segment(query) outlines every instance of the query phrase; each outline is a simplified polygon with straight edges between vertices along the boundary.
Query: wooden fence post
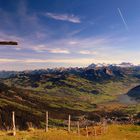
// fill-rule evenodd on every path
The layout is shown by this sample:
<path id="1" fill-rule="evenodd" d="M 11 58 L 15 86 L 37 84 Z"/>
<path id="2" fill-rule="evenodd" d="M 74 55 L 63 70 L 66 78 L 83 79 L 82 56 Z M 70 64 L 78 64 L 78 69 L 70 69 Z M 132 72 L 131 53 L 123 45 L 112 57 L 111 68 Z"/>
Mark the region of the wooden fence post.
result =
<path id="1" fill-rule="evenodd" d="M 79 121 L 77 123 L 77 132 L 79 136 L 80 134 L 80 132 Z"/>
<path id="2" fill-rule="evenodd" d="M 13 127 L 12 125 L 13 131 L 13 136 L 17 135 L 16 134 L 15 119 L 15 112 L 13 110 L 12 115 L 12 123 Z"/>
<path id="3" fill-rule="evenodd" d="M 71 128 L 71 115 L 69 115 L 68 122 L 68 132 L 72 131 L 71 130 L 70 126 Z"/>
<path id="4" fill-rule="evenodd" d="M 107 123 L 105 119 L 103 121 L 102 127 L 103 125 L 103 133 L 106 133 L 106 129 Z"/>
<path id="5" fill-rule="evenodd" d="M 88 129 L 86 125 L 86 134 L 88 138 Z"/>
<path id="6" fill-rule="evenodd" d="M 95 128 L 94 126 L 94 136 L 97 136 L 96 126 Z"/>
<path id="7" fill-rule="evenodd" d="M 46 126 L 45 131 L 48 132 L 48 110 L 46 113 Z"/>

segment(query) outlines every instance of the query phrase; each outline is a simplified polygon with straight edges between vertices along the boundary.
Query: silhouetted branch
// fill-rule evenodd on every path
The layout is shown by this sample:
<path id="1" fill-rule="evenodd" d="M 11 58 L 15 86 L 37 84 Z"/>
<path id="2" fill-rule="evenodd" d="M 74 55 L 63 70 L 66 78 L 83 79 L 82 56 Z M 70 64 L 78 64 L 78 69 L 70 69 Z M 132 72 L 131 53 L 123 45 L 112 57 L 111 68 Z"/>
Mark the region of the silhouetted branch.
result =
<path id="1" fill-rule="evenodd" d="M 0 41 L 0 45 L 18 45 L 18 42 L 12 41 Z"/>

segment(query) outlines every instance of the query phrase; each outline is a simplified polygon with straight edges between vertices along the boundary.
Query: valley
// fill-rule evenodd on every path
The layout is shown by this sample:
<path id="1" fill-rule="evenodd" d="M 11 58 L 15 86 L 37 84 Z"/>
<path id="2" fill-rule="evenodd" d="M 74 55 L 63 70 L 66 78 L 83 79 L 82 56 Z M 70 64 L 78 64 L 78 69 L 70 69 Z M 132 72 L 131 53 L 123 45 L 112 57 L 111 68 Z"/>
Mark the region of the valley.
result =
<path id="1" fill-rule="evenodd" d="M 66 125 L 62 120 L 67 120 L 68 115 L 70 114 L 75 117 L 79 118 L 84 115 L 86 120 L 93 118 L 94 122 L 100 119 L 96 116 L 98 116 L 110 118 L 115 117 L 122 117 L 129 116 L 135 114 L 134 118 L 137 118 L 140 111 L 139 98 L 139 93 L 131 97 L 129 94 L 134 87 L 138 86 L 140 82 L 139 75 L 140 67 L 120 67 L 111 65 L 107 66 L 95 67 L 95 64 L 94 67 L 80 68 L 67 68 L 69 69 L 61 68 L 57 69 L 37 70 L 32 71 L 12 72 L 2 72 L 5 77 L 1 77 L 0 90 L 0 96 L 1 126 L 9 125 L 9 118 L 12 111 L 16 112 L 17 123 L 21 129 L 27 127 L 27 122 L 31 122 L 37 127 L 41 128 L 45 126 L 44 119 L 45 121 L 45 112 L 49 110 L 50 116 L 49 124 L 60 125 Z M 4 116 L 8 116 L 5 118 Z"/>

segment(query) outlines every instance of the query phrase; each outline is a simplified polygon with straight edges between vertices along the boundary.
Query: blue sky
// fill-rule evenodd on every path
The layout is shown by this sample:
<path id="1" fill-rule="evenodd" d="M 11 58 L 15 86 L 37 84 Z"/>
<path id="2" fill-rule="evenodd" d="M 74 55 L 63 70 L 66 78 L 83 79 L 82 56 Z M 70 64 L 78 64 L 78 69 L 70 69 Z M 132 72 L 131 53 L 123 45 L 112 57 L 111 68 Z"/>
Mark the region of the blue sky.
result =
<path id="1" fill-rule="evenodd" d="M 140 58 L 139 60 L 140 52 L 140 0 L 77 0 L 8 0 L 0 0 L 0 40 L 12 40 L 20 42 L 18 46 L 0 46 L 0 70 L 22 70 L 46 68 L 59 67 L 74 67 L 76 66 L 81 67 L 89 65 L 91 63 L 110 63 L 131 62 L 135 64 L 140 64 Z"/>

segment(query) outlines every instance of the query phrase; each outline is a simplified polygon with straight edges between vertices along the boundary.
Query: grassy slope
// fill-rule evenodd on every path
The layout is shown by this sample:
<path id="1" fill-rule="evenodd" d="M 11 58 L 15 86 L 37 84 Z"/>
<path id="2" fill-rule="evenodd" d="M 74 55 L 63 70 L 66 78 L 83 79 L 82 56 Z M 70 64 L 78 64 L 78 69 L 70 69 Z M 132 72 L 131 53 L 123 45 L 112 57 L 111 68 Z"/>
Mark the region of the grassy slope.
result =
<path id="1" fill-rule="evenodd" d="M 59 81 L 57 82 L 59 83 L 55 83 L 51 81 L 40 82 L 40 81 L 34 82 L 39 86 L 36 88 L 34 88 L 30 86 L 30 82 L 28 78 L 23 80 L 24 79 L 15 79 L 9 80 L 9 79 L 4 82 L 11 86 L 11 83 L 13 83 L 18 87 L 25 89 L 28 89 L 42 93 L 45 93 L 50 96 L 49 100 L 52 97 L 57 99 L 65 97 L 64 100 L 68 98 L 68 100 L 71 100 L 75 102 L 75 99 L 78 98 L 78 101 L 82 101 L 87 102 L 93 101 L 94 103 L 98 103 L 103 102 L 106 100 L 108 101 L 116 98 L 117 95 L 125 93 L 133 87 L 138 84 L 138 83 L 137 79 L 133 78 L 130 79 L 126 78 L 122 79 L 124 80 L 110 80 L 106 82 L 98 83 L 100 82 L 92 82 L 83 78 L 76 76 L 69 76 L 65 79 L 63 79 Z M 94 90 L 99 92 L 99 94 L 97 94 L 93 92 Z"/>
<path id="2" fill-rule="evenodd" d="M 87 140 L 85 139 L 92 140 L 139 140 L 140 136 L 140 126 L 128 125 L 110 125 L 108 128 L 108 132 L 105 134 L 99 136 L 93 137 L 95 136 L 89 136 L 88 138 L 85 136 L 79 136 L 74 132 L 68 133 L 68 132 L 63 130 L 53 129 L 49 130 L 49 132 L 45 133 L 44 130 L 36 130 L 28 132 L 29 131 L 18 131 L 16 136 L 15 137 L 6 135 L 10 132 L 0 132 L 0 139 L 3 140 L 24 140 L 22 139 L 31 140 L 65 140 Z"/>
<path id="3" fill-rule="evenodd" d="M 68 114 L 75 116 L 87 115 L 87 112 L 89 112 L 101 110 L 106 111 L 110 111 L 118 109 L 119 110 L 121 109 L 126 111 L 135 113 L 140 111 L 140 106 L 130 106 L 118 103 L 117 100 L 118 95 L 125 93 L 130 89 L 135 86 L 138 82 L 136 78 L 128 79 L 126 78 L 122 80 L 116 81 L 111 80 L 103 83 L 92 82 L 83 78 L 79 77 L 72 76 L 68 76 L 66 79 L 62 79 L 56 83 L 52 81 L 46 81 L 42 83 L 41 81 L 37 81 L 34 83 L 40 85 L 36 88 L 29 86 L 23 86 L 32 82 L 26 80 L 10 79 L 4 81 L 10 86 L 12 82 L 17 88 L 11 88 L 5 93 L 0 93 L 0 108 L 2 108 L 5 112 L 4 116 L 9 116 L 7 112 L 11 113 L 11 111 L 15 110 L 18 118 L 23 117 L 28 119 L 24 121 L 30 121 L 34 123 L 38 126 L 39 124 L 44 127 L 45 113 L 46 109 L 49 111 L 52 124 L 63 124 L 59 120 L 63 119 L 67 119 Z M 18 124 L 20 123 L 20 118 Z M 8 121 L 7 124 L 8 126 Z"/>
<path id="4" fill-rule="evenodd" d="M 28 78 L 23 79 L 21 80 L 17 79 L 5 80 L 5 84 L 6 83 L 11 86 L 11 83 L 15 83 L 13 84 L 23 90 L 27 90 L 25 89 L 31 90 L 24 96 L 28 96 L 29 101 L 32 98 L 41 102 L 47 103 L 47 105 L 53 108 L 65 108 L 78 110 L 87 111 L 92 111 L 96 109 L 94 104 L 103 104 L 107 102 L 113 101 L 117 99 L 118 95 L 126 93 L 133 87 L 137 85 L 138 83 L 137 79 L 133 78 L 130 79 L 126 78 L 122 80 L 116 81 L 111 80 L 103 83 L 92 82 L 83 78 L 74 76 L 69 76 L 65 79 L 63 79 L 55 83 L 51 81 L 46 81 L 42 83 L 39 80 L 34 83 L 38 85 L 37 89 L 30 86 L 23 86 L 25 85 L 29 85 L 28 83 L 30 82 Z M 4 101 L 0 99 L 0 102 L 4 104 L 6 103 L 6 100 Z M 23 91 L 23 95 L 19 94 L 18 95 L 18 96 L 22 96 L 23 99 L 24 93 Z M 96 94 L 97 91 L 100 94 Z"/>

